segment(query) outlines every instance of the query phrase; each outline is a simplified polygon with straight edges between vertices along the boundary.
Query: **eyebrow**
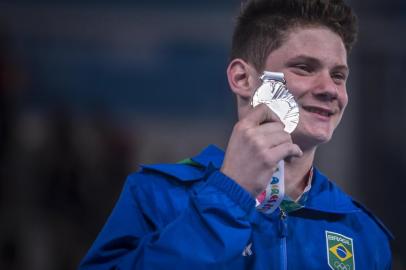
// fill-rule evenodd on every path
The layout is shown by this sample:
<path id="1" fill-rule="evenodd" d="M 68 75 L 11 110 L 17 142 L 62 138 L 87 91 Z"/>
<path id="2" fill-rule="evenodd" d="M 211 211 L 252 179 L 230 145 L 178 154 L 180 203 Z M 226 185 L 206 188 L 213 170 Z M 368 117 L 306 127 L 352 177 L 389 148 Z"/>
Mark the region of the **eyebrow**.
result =
<path id="1" fill-rule="evenodd" d="M 298 55 L 288 60 L 287 64 L 290 65 L 299 61 L 305 61 L 313 65 L 317 66 L 321 66 L 321 61 L 317 58 L 307 55 Z M 336 69 L 345 70 L 348 74 L 349 72 L 349 67 L 346 65 L 337 65 L 333 68 Z"/>

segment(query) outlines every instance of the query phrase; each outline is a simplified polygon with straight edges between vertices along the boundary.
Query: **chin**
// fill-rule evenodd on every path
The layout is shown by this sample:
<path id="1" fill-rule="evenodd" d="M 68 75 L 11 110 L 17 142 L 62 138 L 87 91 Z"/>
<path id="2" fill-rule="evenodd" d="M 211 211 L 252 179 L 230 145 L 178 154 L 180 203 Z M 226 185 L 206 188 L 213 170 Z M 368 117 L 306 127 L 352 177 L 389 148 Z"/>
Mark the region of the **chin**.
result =
<path id="1" fill-rule="evenodd" d="M 320 145 L 326 143 L 330 141 L 332 137 L 332 133 L 330 132 L 321 132 L 303 133 L 294 131 L 292 134 L 292 141 L 300 147 L 302 151 L 318 148 L 316 147 Z"/>

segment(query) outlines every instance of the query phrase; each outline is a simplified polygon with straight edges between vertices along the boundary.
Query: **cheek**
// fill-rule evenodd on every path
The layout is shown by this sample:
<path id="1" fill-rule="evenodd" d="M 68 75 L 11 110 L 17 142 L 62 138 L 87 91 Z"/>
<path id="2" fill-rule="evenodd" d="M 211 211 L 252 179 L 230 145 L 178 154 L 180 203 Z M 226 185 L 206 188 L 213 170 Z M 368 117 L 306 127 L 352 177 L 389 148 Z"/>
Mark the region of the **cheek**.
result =
<path id="1" fill-rule="evenodd" d="M 346 92 L 345 92 L 340 95 L 339 96 L 338 98 L 340 110 L 340 114 L 339 114 L 335 124 L 335 128 L 340 123 L 343 116 L 343 115 L 348 103 L 348 96 Z"/>
<path id="2" fill-rule="evenodd" d="M 300 84 L 292 82 L 293 83 L 287 83 L 287 87 L 288 89 L 292 94 L 295 98 L 297 101 L 306 91 L 304 89 L 304 84 Z"/>
<path id="3" fill-rule="evenodd" d="M 289 90 L 297 100 L 299 99 L 311 91 L 308 89 L 312 89 L 314 85 L 314 83 L 310 77 L 308 77 L 298 76 L 289 72 L 285 73 L 285 78 L 287 82 L 287 86 L 288 90 Z"/>
<path id="4" fill-rule="evenodd" d="M 345 89 L 342 93 L 341 95 L 340 93 L 339 100 L 342 111 L 344 111 L 344 110 L 346 107 L 348 103 L 348 95 Z"/>

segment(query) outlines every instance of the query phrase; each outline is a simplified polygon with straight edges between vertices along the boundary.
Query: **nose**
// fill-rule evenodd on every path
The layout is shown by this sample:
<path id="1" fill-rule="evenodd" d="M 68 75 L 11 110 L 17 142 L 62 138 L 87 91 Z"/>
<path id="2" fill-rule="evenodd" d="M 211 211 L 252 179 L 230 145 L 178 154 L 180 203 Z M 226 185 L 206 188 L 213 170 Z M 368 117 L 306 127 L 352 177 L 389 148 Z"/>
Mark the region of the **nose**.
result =
<path id="1" fill-rule="evenodd" d="M 329 72 L 322 72 L 317 78 L 317 83 L 315 88 L 314 89 L 313 93 L 315 97 L 322 101 L 332 101 L 337 99 L 338 97 L 338 87 L 334 81 L 331 77 Z"/>

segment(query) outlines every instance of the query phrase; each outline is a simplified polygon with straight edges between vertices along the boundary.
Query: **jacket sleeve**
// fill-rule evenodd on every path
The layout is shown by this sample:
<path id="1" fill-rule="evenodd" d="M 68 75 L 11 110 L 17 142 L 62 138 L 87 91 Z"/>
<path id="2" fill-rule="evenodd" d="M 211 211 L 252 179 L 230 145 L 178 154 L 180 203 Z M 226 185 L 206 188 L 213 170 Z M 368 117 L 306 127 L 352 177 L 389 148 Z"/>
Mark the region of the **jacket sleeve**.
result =
<path id="1" fill-rule="evenodd" d="M 228 269 L 226 265 L 240 257 L 251 236 L 251 226 L 249 220 L 250 213 L 255 209 L 255 201 L 244 189 L 219 171 L 213 171 L 198 188 L 193 189 L 184 210 L 171 221 L 161 228 L 155 228 L 145 213 L 143 205 L 147 203 L 137 195 L 140 191 L 128 178 L 122 193 L 109 219 L 81 264 L 79 269 L 174 269 L 194 269 Z M 143 177 L 139 173 L 135 177 Z"/>

